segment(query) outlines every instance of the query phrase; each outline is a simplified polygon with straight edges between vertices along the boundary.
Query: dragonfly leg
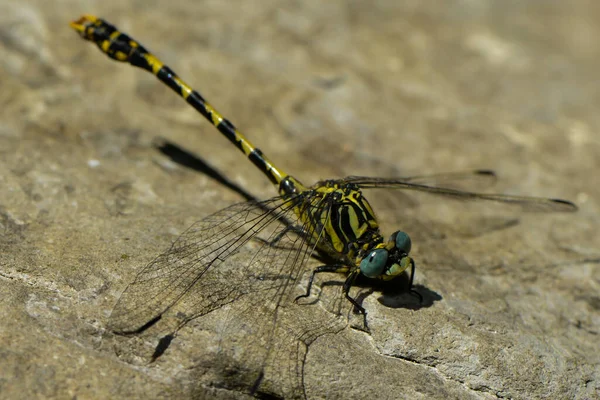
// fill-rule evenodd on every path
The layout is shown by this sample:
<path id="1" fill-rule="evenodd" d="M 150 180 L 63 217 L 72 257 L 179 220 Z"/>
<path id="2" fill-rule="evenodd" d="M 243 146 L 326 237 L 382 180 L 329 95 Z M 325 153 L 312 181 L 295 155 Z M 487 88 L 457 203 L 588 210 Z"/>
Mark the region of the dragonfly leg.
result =
<path id="1" fill-rule="evenodd" d="M 423 302 L 423 298 L 421 294 L 417 291 L 413 289 L 413 282 L 415 274 L 415 264 L 413 260 L 411 260 L 411 272 L 409 280 L 409 293 L 414 296 L 418 298 L 420 303 L 422 303 Z"/>
<path id="2" fill-rule="evenodd" d="M 345 281 L 343 287 L 343 291 L 346 299 L 351 302 L 358 311 L 366 317 L 366 311 L 354 298 L 350 296 L 349 292 L 351 287 L 355 280 L 358 275 L 358 270 L 356 270 L 356 271 L 350 274 L 349 275 Z"/>
<path id="3" fill-rule="evenodd" d="M 354 298 L 350 296 L 349 291 L 356 278 L 360 273 L 358 269 L 349 274 L 343 286 L 343 290 L 346 298 L 355 308 L 355 310 L 358 310 L 358 313 L 362 315 L 363 323 L 362 327 L 357 328 L 367 333 L 370 333 L 370 329 L 368 325 L 367 319 L 367 315 L 366 311 L 362 305 L 357 302 Z"/>
<path id="4" fill-rule="evenodd" d="M 344 265 L 340 264 L 333 264 L 331 265 L 323 265 L 318 267 L 314 269 L 311 275 L 307 286 L 307 290 L 305 294 L 297 296 L 294 301 L 300 300 L 298 299 L 302 298 L 310 297 L 311 290 L 316 273 L 328 272 L 333 273 L 342 272 L 346 272 L 348 267 Z"/>

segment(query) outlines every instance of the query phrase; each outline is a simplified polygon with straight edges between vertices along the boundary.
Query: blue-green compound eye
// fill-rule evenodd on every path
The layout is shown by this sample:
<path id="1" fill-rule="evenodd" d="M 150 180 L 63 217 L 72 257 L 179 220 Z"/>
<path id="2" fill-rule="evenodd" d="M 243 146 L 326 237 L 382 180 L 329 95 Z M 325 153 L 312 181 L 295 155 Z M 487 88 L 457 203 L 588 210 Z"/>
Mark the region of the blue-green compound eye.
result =
<path id="1" fill-rule="evenodd" d="M 360 270 L 362 274 L 370 278 L 375 278 L 379 276 L 384 272 L 386 265 L 388 257 L 388 251 L 384 249 L 376 249 L 371 252 L 361 261 L 360 266 Z"/>
<path id="2" fill-rule="evenodd" d="M 395 237 L 396 248 L 402 252 L 402 253 L 409 254 L 412 246 L 411 240 L 407 233 L 401 231 L 397 231 L 399 232 L 396 232 Z"/>

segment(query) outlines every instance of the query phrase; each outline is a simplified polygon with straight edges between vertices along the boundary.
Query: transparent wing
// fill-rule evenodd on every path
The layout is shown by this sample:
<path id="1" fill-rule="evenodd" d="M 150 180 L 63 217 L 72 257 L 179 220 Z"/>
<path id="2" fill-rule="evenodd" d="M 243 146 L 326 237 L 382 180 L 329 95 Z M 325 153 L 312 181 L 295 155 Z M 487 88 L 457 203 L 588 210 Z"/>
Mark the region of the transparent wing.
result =
<path id="1" fill-rule="evenodd" d="M 450 173 L 434 175 L 399 178 L 381 178 L 354 176 L 343 178 L 340 182 L 356 184 L 362 189 L 382 188 L 412 190 L 463 200 L 485 200 L 514 205 L 518 206 L 528 211 L 549 212 L 572 212 L 577 210 L 577 206 L 569 201 L 558 199 L 483 193 L 461 190 L 456 188 L 470 182 L 493 182 L 497 176 L 490 170 L 476 170 L 471 172 L 461 173 Z"/>
<path id="2" fill-rule="evenodd" d="M 494 185 L 497 181 L 497 176 L 495 172 L 491 170 L 473 170 L 466 171 L 443 173 L 396 178 L 399 180 L 408 183 L 447 188 L 459 190 L 481 190 Z M 348 177 L 351 178 L 362 178 L 360 177 Z"/>
<path id="3" fill-rule="evenodd" d="M 108 328 L 118 334 L 149 334 L 159 336 L 172 333 L 191 320 L 220 309 L 225 314 L 220 314 L 219 353 L 213 366 L 218 370 L 220 363 L 225 363 L 221 378 L 226 386 L 228 379 L 234 379 L 229 383 L 234 387 L 245 383 L 252 390 L 282 392 L 286 398 L 304 398 L 303 372 L 306 354 L 309 345 L 319 336 L 339 331 L 346 326 L 348 320 L 321 307 L 298 304 L 293 299 L 306 290 L 297 285 L 307 270 L 307 261 L 320 241 L 319 247 L 328 245 L 321 224 L 302 224 L 293 207 L 311 207 L 304 212 L 320 212 L 326 224 L 334 201 L 332 195 L 312 200 L 302 193 L 295 198 L 287 199 L 279 197 L 263 202 L 249 202 L 234 205 L 209 216 L 194 224 L 179 237 L 168 250 L 144 267 L 120 297 L 109 319 Z M 242 363 L 235 371 L 249 371 L 246 376 L 232 376 L 230 364 Z M 283 378 L 283 387 L 275 382 L 277 377 Z M 247 344 L 240 348 L 239 343 Z"/>
<path id="4" fill-rule="evenodd" d="M 246 261 L 239 264 L 225 263 L 228 258 L 240 252 L 251 239 L 262 234 L 266 241 L 278 234 L 287 236 L 286 244 L 290 245 L 290 250 L 285 255 L 302 250 L 304 242 L 292 233 L 281 233 L 285 228 L 284 220 L 298 222 L 293 210 L 296 201 L 276 198 L 263 202 L 247 202 L 234 205 L 209 216 L 191 226 L 172 244 L 170 248 L 143 268 L 121 296 L 113 310 L 109 322 L 109 329 L 118 334 L 137 333 L 144 330 L 147 325 L 158 319 L 185 296 L 194 295 L 193 308 L 185 313 L 190 318 L 205 314 L 244 295 L 274 270 L 274 261 L 282 261 L 273 256 L 257 271 L 247 269 L 255 265 L 251 262 L 245 267 Z M 300 270 L 296 264 L 296 269 L 288 271 L 285 278 L 295 280 Z M 254 255 L 268 258 L 270 252 L 263 250 Z M 285 272 L 275 268 L 276 272 Z"/>

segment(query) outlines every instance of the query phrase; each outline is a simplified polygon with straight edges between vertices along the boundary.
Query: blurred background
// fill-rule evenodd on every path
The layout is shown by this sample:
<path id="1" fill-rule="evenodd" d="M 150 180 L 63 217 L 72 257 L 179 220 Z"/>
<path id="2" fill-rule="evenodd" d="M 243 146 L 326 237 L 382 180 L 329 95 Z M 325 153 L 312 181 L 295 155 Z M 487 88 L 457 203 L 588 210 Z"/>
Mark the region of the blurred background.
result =
<path id="1" fill-rule="evenodd" d="M 564 215 L 533 214 L 484 204 L 460 204 L 426 196 L 374 192 L 369 195 L 387 233 L 400 228 L 412 234 L 418 269 L 416 282 L 438 296 L 433 306 L 416 310 L 384 306 L 387 302 L 370 295 L 365 301 L 372 327 L 371 341 L 351 330 L 345 340 L 361 348 L 340 361 L 338 351 L 327 355 L 328 338 L 309 349 L 305 382 L 308 398 L 362 397 L 368 393 L 384 398 L 423 396 L 429 398 L 594 398 L 600 385 L 597 338 L 600 327 L 599 218 L 600 116 L 600 4 L 591 0 L 561 1 L 277 1 L 7 1 L 0 3 L 0 217 L 0 351 L 4 364 L 0 392 L 6 398 L 206 397 L 205 389 L 218 387 L 219 379 L 193 369 L 189 349 L 207 347 L 198 331 L 162 364 L 134 368 L 100 345 L 103 327 L 118 296 L 140 268 L 168 246 L 190 223 L 244 198 L 206 176 L 184 168 L 157 151 L 157 142 L 166 140 L 193 153 L 262 200 L 277 192 L 213 127 L 150 74 L 110 60 L 69 28 L 68 23 L 86 12 L 105 18 L 155 53 L 231 121 L 279 167 L 308 184 L 324 179 L 355 175 L 392 177 L 486 168 L 495 170 L 501 177 L 495 187 L 472 187 L 502 193 L 564 198 L 579 204 L 579 213 Z M 363 357 L 386 366 L 376 381 Z M 228 399 L 232 392 L 223 389 L 218 395 Z"/>

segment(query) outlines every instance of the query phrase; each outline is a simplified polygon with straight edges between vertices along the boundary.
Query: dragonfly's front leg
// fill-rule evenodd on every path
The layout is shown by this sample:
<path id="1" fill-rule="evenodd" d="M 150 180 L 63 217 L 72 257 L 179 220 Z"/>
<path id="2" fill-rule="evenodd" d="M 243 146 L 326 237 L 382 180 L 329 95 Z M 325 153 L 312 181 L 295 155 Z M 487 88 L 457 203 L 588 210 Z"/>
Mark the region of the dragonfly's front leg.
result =
<path id="1" fill-rule="evenodd" d="M 337 264 L 333 264 L 329 265 L 323 265 L 318 267 L 314 269 L 309 279 L 306 292 L 305 294 L 297 296 L 294 301 L 298 301 L 301 298 L 306 298 L 310 296 L 311 290 L 315 276 L 318 273 L 326 272 L 335 273 L 346 273 L 348 269 L 347 265 Z"/>

